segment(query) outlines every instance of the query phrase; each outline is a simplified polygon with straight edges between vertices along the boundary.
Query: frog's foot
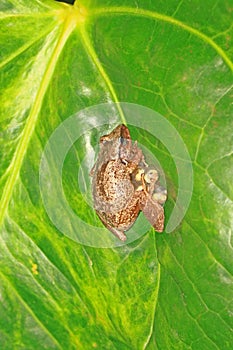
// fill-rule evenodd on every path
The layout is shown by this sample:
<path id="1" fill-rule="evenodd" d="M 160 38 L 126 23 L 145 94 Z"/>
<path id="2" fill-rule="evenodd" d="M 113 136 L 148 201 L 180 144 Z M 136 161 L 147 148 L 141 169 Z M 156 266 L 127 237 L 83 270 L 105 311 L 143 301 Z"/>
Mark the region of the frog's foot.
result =
<path id="1" fill-rule="evenodd" d="M 126 241 L 127 240 L 127 236 L 125 235 L 123 231 L 120 231 L 115 228 L 114 228 L 110 226 L 108 227 L 106 226 L 116 237 L 122 241 Z"/>
<path id="2" fill-rule="evenodd" d="M 152 199 L 162 205 L 166 202 L 167 198 L 167 190 L 161 186 L 156 186 L 154 193 L 153 191 Z"/>
<path id="3" fill-rule="evenodd" d="M 146 182 L 149 186 L 152 191 L 154 190 L 154 184 L 158 181 L 159 177 L 158 171 L 156 169 L 148 168 L 145 173 L 144 178 Z"/>

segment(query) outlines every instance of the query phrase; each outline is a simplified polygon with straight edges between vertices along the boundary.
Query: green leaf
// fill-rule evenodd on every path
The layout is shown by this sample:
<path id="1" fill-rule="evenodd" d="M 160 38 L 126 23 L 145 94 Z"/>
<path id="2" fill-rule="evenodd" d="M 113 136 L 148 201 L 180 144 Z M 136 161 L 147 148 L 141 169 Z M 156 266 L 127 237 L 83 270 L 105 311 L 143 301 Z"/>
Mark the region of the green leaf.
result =
<path id="1" fill-rule="evenodd" d="M 0 297 L 0 349 L 232 349 L 232 268 L 233 186 L 231 181 L 232 171 L 233 128 L 232 109 L 232 1 L 191 1 L 179 2 L 172 0 L 151 2 L 126 0 L 117 1 L 76 1 L 74 6 L 47 0 L 2 0 L 0 5 L 1 31 L 1 58 L 0 183 L 1 198 L 0 207 Z M 85 246 L 69 238 L 57 229 L 48 217 L 40 194 L 39 177 L 40 163 L 44 148 L 53 131 L 64 121 L 84 108 L 103 103 L 112 104 L 114 116 L 117 111 L 113 102 L 124 101 L 146 106 L 163 115 L 177 130 L 183 139 L 191 156 L 194 175 L 194 185 L 190 206 L 179 227 L 169 234 L 157 234 L 151 230 L 135 242 L 119 247 L 104 249 Z M 101 227 L 96 215 L 86 202 L 77 184 L 77 172 L 87 153 L 98 141 L 95 129 L 78 140 L 66 156 L 62 177 L 63 189 L 70 206 L 87 223 Z M 168 201 L 165 206 L 166 223 L 170 217 L 179 188 L 178 179 L 172 156 L 162 144 L 146 133 L 131 126 L 131 134 L 155 154 L 165 172 L 168 186 Z M 87 124 L 84 117 L 77 120 L 77 128 Z M 124 121 L 124 115 L 120 113 L 119 122 Z M 51 197 L 51 202 L 56 207 L 56 202 Z"/>

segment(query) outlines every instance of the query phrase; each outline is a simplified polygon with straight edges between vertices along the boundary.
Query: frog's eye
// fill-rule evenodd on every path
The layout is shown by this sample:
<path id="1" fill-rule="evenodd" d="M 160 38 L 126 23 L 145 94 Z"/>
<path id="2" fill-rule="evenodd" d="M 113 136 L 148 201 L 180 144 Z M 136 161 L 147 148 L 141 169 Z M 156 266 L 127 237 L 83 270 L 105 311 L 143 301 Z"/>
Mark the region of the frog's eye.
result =
<path id="1" fill-rule="evenodd" d="M 119 140 L 119 144 L 120 144 L 124 147 L 129 147 L 130 143 L 130 140 L 129 139 L 124 137 L 120 137 Z"/>

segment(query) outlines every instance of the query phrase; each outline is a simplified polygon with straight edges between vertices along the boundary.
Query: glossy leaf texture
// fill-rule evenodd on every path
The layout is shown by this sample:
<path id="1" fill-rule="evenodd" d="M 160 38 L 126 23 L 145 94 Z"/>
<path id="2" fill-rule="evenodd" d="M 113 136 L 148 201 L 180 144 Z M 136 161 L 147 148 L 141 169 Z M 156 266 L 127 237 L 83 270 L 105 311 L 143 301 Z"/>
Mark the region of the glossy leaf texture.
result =
<path id="1" fill-rule="evenodd" d="M 0 228 L 0 349 L 7 349 L 232 349 L 232 330 L 233 259 L 232 255 L 233 201 L 232 169 L 233 163 L 232 72 L 233 68 L 232 1 L 161 1 L 103 0 L 76 1 L 74 6 L 47 0 L 1 0 L 1 39 L 0 192 Z M 194 186 L 190 206 L 180 226 L 171 234 L 157 234 L 151 230 L 134 243 L 112 249 L 88 247 L 71 240 L 56 229 L 48 217 L 41 198 L 39 183 L 39 167 L 43 150 L 49 137 L 60 123 L 84 108 L 99 104 L 122 101 L 144 105 L 162 114 L 180 133 L 191 156 L 194 174 Z M 69 153 L 64 165 L 62 181 L 65 194 L 73 209 L 89 223 L 101 225 L 92 210 L 88 208 L 77 187 L 77 169 L 95 135 L 80 138 Z M 141 130 L 131 127 L 132 135 L 156 154 L 166 174 L 169 198 L 165 206 L 166 221 L 170 216 L 179 187 L 175 165 L 171 156 L 163 145 Z"/>

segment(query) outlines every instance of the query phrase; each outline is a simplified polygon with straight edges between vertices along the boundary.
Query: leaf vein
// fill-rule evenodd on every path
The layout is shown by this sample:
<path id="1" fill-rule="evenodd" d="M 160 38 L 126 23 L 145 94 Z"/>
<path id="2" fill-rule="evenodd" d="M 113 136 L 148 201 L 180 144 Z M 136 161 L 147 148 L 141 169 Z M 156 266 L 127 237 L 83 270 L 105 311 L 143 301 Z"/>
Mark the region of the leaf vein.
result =
<path id="1" fill-rule="evenodd" d="M 192 27 L 170 16 L 166 15 L 153 11 L 143 9 L 139 8 L 123 7 L 119 7 L 99 8 L 92 11 L 93 15 L 101 16 L 105 16 L 110 14 L 114 15 L 118 14 L 119 15 L 131 14 L 135 15 L 154 19 L 166 22 L 177 26 L 198 37 L 211 46 L 222 58 L 231 70 L 233 71 L 233 63 L 222 48 L 214 42 L 214 40 L 195 28 Z"/>

